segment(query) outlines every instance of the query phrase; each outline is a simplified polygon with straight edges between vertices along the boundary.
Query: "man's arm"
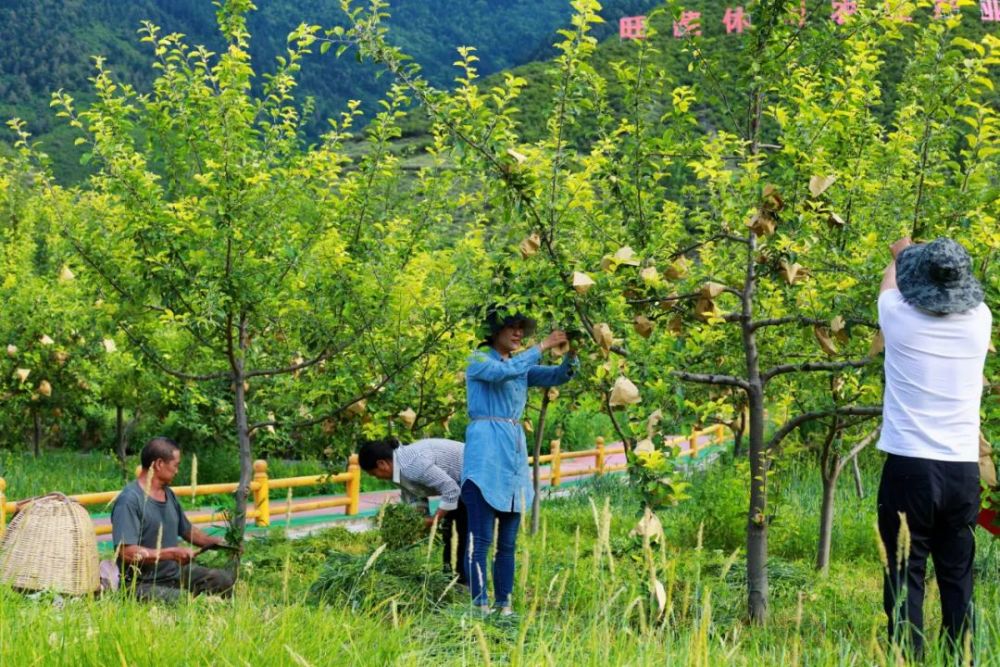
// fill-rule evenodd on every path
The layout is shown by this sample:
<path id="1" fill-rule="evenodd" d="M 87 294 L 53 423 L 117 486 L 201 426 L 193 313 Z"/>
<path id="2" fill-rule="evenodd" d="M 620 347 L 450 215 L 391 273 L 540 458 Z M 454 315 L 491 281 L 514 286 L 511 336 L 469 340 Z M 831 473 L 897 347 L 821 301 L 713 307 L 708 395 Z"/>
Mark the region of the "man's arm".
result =
<path id="1" fill-rule="evenodd" d="M 161 561 L 173 560 L 183 565 L 191 561 L 196 556 L 196 551 L 187 547 L 174 547 L 157 549 L 133 544 L 121 545 L 119 559 L 124 562 L 139 565 L 154 564 Z"/>
<path id="2" fill-rule="evenodd" d="M 178 536 L 197 547 L 222 546 L 226 545 L 226 541 L 222 538 L 211 536 L 193 525 L 187 517 L 175 494 L 170 489 L 169 493 L 172 504 L 173 503 L 178 514 Z"/>
<path id="3" fill-rule="evenodd" d="M 884 270 L 883 277 L 880 288 L 880 294 L 885 291 L 892 289 L 897 289 L 896 274 L 896 260 L 902 250 L 914 244 L 909 237 L 903 237 L 891 245 L 890 249 L 893 259 Z"/>
<path id="4" fill-rule="evenodd" d="M 896 268 L 895 259 L 887 265 L 883 273 L 883 276 L 880 287 L 880 293 L 893 289 L 897 289 L 896 276 Z"/>
<path id="5" fill-rule="evenodd" d="M 191 544 L 197 547 L 220 546 L 226 546 L 227 544 L 223 538 L 210 535 L 199 528 L 191 526 L 190 530 L 181 536 Z"/>
<path id="6" fill-rule="evenodd" d="M 440 496 L 440 502 L 435 515 L 428 517 L 427 524 L 441 520 L 448 512 L 457 508 L 461 492 L 459 485 L 440 467 L 434 463 L 430 463 L 414 476 L 413 480 L 429 488 L 435 489 Z"/>

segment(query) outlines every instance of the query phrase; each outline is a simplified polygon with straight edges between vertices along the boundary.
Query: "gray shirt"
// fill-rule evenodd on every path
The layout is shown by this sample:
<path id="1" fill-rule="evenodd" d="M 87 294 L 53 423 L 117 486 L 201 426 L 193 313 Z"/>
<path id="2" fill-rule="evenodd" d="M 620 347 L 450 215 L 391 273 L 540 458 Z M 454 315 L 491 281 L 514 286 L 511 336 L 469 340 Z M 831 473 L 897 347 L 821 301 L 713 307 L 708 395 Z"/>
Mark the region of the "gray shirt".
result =
<path id="1" fill-rule="evenodd" d="M 172 548 L 178 545 L 180 539 L 191 533 L 192 525 L 185 515 L 175 495 L 169 487 L 165 488 L 165 501 L 158 501 L 147 495 L 138 480 L 127 485 L 115 499 L 111 516 L 113 543 L 118 546 L 136 545 L 152 549 Z M 162 582 L 179 580 L 179 564 L 172 560 L 165 560 L 139 566 L 139 580 L 143 582 Z"/>
<path id="2" fill-rule="evenodd" d="M 393 482 L 401 487 L 403 501 L 413 506 L 419 507 L 426 513 L 428 506 L 428 498 L 432 496 L 441 496 L 439 508 L 450 511 L 457 508 L 460 495 L 460 484 L 463 462 L 464 444 L 453 440 L 431 438 L 419 440 L 411 444 L 398 447 L 393 454 Z"/>

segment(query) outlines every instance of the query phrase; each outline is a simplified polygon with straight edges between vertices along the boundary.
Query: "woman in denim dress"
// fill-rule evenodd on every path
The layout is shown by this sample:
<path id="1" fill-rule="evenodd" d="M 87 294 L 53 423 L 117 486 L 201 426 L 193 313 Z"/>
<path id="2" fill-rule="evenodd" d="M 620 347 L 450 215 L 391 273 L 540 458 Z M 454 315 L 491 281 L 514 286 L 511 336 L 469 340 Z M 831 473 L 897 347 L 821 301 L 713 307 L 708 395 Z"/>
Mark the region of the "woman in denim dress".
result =
<path id="1" fill-rule="evenodd" d="M 497 545 L 493 565 L 493 581 L 496 607 L 505 615 L 512 614 L 511 597 L 514 579 L 514 556 L 517 533 L 522 512 L 532 504 L 533 490 L 530 479 L 526 440 L 521 421 L 529 386 L 549 387 L 563 384 L 571 378 L 577 364 L 574 352 L 567 353 L 559 366 L 539 366 L 543 351 L 566 343 L 566 333 L 554 330 L 542 342 L 515 355 L 525 337 L 535 330 L 535 321 L 518 314 L 507 317 L 492 311 L 486 320 L 490 332 L 483 346 L 471 356 L 466 373 L 467 397 L 470 422 L 467 428 L 462 481 L 462 499 L 467 509 L 471 538 L 467 561 L 467 575 L 474 603 L 486 614 L 491 610 L 487 590 L 487 557 L 494 540 L 494 524 L 498 525 Z"/>

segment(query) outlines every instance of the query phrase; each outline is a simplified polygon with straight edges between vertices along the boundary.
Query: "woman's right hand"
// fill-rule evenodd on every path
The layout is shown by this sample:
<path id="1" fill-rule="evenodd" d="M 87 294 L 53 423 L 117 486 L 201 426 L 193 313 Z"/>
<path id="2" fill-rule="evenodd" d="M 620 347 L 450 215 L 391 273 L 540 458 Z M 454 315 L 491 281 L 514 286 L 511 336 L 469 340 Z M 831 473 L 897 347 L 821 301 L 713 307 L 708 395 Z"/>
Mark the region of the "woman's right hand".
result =
<path id="1" fill-rule="evenodd" d="M 568 338 L 565 332 L 561 330 L 553 330 L 540 344 L 540 348 L 543 352 L 547 350 L 561 345 L 567 342 Z"/>

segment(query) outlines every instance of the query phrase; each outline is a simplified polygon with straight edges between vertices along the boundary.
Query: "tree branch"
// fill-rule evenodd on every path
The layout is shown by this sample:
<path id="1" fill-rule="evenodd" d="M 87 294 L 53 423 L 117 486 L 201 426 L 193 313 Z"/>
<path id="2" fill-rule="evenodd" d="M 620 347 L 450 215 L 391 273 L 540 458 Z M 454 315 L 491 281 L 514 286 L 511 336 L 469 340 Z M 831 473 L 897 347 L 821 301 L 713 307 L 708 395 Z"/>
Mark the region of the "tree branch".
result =
<path id="1" fill-rule="evenodd" d="M 329 350 L 325 350 L 314 358 L 282 368 L 272 369 L 264 369 L 246 372 L 244 377 L 248 378 L 266 376 L 272 376 L 290 373 L 313 366 L 331 357 L 334 353 Z"/>
<path id="2" fill-rule="evenodd" d="M 700 297 L 700 292 L 695 292 L 682 295 L 674 295 L 663 297 L 652 297 L 628 300 L 627 303 L 630 305 L 640 305 L 650 303 L 658 303 L 675 301 L 690 300 L 695 299 Z"/>
<path id="3" fill-rule="evenodd" d="M 859 360 L 850 360 L 834 362 L 811 362 L 800 364 L 786 364 L 773 367 L 762 374 L 762 381 L 766 383 L 775 376 L 796 372 L 834 371 L 841 370 L 848 368 L 857 368 L 865 366 L 873 360 L 867 356 Z"/>
<path id="4" fill-rule="evenodd" d="M 750 386 L 749 382 L 741 378 L 735 376 L 718 374 L 705 374 L 693 373 L 682 371 L 672 371 L 672 375 L 684 381 L 706 384 L 735 386 L 749 391 Z"/>
<path id="5" fill-rule="evenodd" d="M 292 428 L 304 428 L 318 424 L 339 414 L 358 401 L 371 397 L 391 381 L 400 373 L 411 365 L 429 353 L 442 336 L 453 328 L 454 322 L 451 325 L 443 328 L 430 338 L 420 350 L 409 358 L 404 360 L 390 372 L 384 374 L 382 379 L 379 383 L 352 397 L 333 410 L 319 417 L 290 424 Z M 270 426 L 281 426 L 282 422 L 278 420 L 269 420 L 256 423 L 248 428 L 248 433 L 252 433 L 258 429 Z"/>
<path id="6" fill-rule="evenodd" d="M 625 435 L 616 418 L 612 407 L 610 403 L 610 393 L 606 393 L 605 398 L 605 406 L 609 417 L 615 430 L 623 444 L 627 456 L 631 452 L 632 448 L 631 440 Z"/>
<path id="7" fill-rule="evenodd" d="M 877 437 L 879 436 L 881 429 L 881 425 L 879 425 L 857 443 L 841 460 L 841 466 L 851 461 L 855 457 Z"/>
<path id="8" fill-rule="evenodd" d="M 785 422 L 783 426 L 777 430 L 768 443 L 766 450 L 769 451 L 776 447 L 782 440 L 799 427 L 807 422 L 832 416 L 855 416 L 880 417 L 882 413 L 882 406 L 845 406 L 827 410 L 814 411 L 801 414 Z"/>
<path id="9" fill-rule="evenodd" d="M 756 320 L 751 323 L 751 328 L 754 330 L 765 327 L 795 323 L 805 326 L 813 326 L 817 325 L 824 326 L 829 324 L 829 321 L 817 318 L 812 318 L 801 316 L 787 316 L 785 317 Z M 854 325 L 867 327 L 875 330 L 879 329 L 878 324 L 867 320 L 856 318 L 848 318 L 844 322 L 849 325 Z"/>
<path id="10" fill-rule="evenodd" d="M 719 240 L 726 240 L 745 244 L 749 243 L 749 238 L 726 233 L 718 233 L 702 241 L 692 244 L 674 252 L 667 258 L 671 261 L 677 259 L 709 243 Z"/>
<path id="11" fill-rule="evenodd" d="M 157 353 L 149 348 L 123 323 L 119 323 L 119 326 L 133 344 L 137 346 L 140 350 L 155 366 L 168 375 L 184 380 L 197 381 L 207 381 L 232 378 L 232 373 L 228 371 L 223 371 L 204 374 L 192 374 L 176 370 L 168 366 L 162 361 Z"/>

